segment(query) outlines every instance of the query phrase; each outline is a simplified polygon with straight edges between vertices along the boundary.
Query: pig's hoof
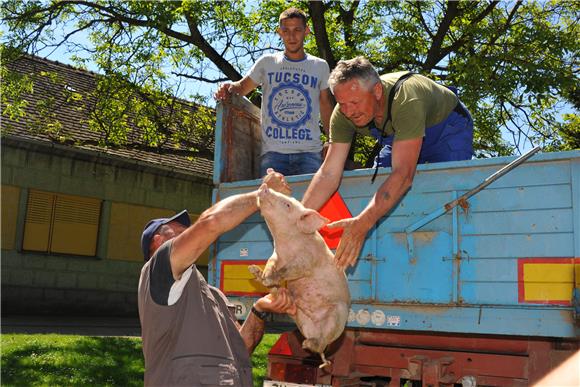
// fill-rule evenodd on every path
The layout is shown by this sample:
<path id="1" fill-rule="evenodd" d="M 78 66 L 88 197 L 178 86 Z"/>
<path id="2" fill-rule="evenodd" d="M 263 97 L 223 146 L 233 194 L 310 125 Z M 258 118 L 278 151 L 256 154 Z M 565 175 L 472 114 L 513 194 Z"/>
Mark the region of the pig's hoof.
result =
<path id="1" fill-rule="evenodd" d="M 323 363 L 318 367 L 321 369 L 325 368 L 323 367 L 331 366 L 332 363 L 328 360 L 326 358 L 324 354 L 325 353 L 320 353 L 320 355 L 322 359 Z"/>
<path id="2" fill-rule="evenodd" d="M 264 278 L 263 277 L 262 282 L 265 287 L 272 288 L 279 288 L 280 286 L 280 281 L 273 280 L 269 278 Z"/>
<path id="3" fill-rule="evenodd" d="M 256 279 L 261 280 L 262 278 L 262 270 L 257 266 L 255 265 L 251 265 L 247 267 L 250 272 Z"/>
<path id="4" fill-rule="evenodd" d="M 329 360 L 325 360 L 319 367 L 321 369 L 322 369 L 328 366 L 331 366 L 332 364 Z"/>
<path id="5" fill-rule="evenodd" d="M 321 357 L 322 361 L 322 364 L 318 367 L 322 369 L 327 366 L 331 366 L 331 362 L 328 360 L 326 358 L 323 351 L 325 346 L 322 346 L 320 340 L 315 338 L 309 338 L 305 340 L 304 340 L 302 344 L 302 348 L 310 351 L 315 353 L 319 353 Z"/>

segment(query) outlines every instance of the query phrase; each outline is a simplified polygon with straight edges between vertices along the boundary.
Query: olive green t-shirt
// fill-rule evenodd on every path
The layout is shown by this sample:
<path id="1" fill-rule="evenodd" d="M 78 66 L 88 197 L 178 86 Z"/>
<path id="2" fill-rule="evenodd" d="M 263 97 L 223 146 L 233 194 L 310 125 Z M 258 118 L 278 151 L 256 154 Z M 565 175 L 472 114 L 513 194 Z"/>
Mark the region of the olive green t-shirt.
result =
<path id="1" fill-rule="evenodd" d="M 421 75 L 416 74 L 405 80 L 395 95 L 392 106 L 392 122 L 387 123 L 383 130 L 386 137 L 395 134 L 394 141 L 424 137 L 425 129 L 440 123 L 448 116 L 458 103 L 458 98 L 452 91 Z M 345 143 L 351 143 L 354 132 L 370 136 L 370 128 L 375 127 L 381 130 L 387 119 L 387 103 L 385 103 L 382 122 L 372 122 L 362 127 L 355 126 L 340 110 L 338 103 L 335 107 L 330 120 L 330 142 Z M 382 75 L 381 80 L 386 101 L 391 89 L 399 78 L 408 72 L 404 71 Z"/>

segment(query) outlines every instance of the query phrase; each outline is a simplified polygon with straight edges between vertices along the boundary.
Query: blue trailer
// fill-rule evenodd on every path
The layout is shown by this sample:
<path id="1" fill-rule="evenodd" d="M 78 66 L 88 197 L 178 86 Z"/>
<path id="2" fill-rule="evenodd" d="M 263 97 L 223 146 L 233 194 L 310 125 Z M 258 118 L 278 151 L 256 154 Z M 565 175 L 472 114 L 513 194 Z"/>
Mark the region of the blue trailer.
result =
<path id="1" fill-rule="evenodd" d="M 516 158 L 508 157 L 431 164 L 418 166 L 412 188 L 395 208 L 376 225 L 368 235 L 356 266 L 347 271 L 352 304 L 345 334 L 329 348 L 331 369 L 318 369 L 319 358 L 301 349 L 299 332 L 291 330 L 283 334 L 270 353 L 267 385 L 326 385 L 339 386 L 464 385 L 514 386 L 519 385 L 580 386 L 579 321 L 580 301 L 580 151 L 537 154 L 468 198 L 461 197 Z M 214 201 L 255 189 L 260 183 L 257 173 L 260 144 L 259 110 L 243 98 L 235 98 L 218 107 L 214 179 Z M 219 239 L 213 247 L 209 270 L 210 282 L 223 290 L 236 305 L 240 320 L 245 318 L 254 300 L 266 290 L 253 280 L 247 269 L 248 264 L 263 264 L 273 251 L 272 238 L 258 212 Z M 372 170 L 364 169 L 345 172 L 339 190 L 324 209 L 326 216 L 336 219 L 361 212 L 380 184 L 388 177 L 390 169 L 381 169 L 375 183 L 371 184 Z M 311 174 L 287 177 L 295 197 L 301 199 L 311 179 Z M 336 246 L 336 236 L 326 235 L 329 245 Z"/>

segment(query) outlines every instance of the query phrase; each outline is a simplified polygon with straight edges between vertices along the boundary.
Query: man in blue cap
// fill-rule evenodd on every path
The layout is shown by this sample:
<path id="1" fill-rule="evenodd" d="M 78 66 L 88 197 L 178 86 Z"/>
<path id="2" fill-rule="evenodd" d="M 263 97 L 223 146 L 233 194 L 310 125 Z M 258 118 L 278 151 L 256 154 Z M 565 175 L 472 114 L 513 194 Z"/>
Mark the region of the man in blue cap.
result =
<path id="1" fill-rule="evenodd" d="M 141 241 L 145 262 L 139 282 L 138 301 L 145 362 L 145 386 L 189 385 L 194 386 L 252 386 L 252 372 L 250 355 L 263 336 L 265 315 L 269 312 L 295 314 L 296 308 L 286 289 L 280 289 L 275 296 L 270 294 L 257 300 L 244 323 L 241 327 L 228 307 L 230 303 L 221 291 L 207 283 L 195 266 L 196 259 L 223 233 L 232 229 L 257 210 L 257 191 L 225 198 L 204 212 L 192 226 L 188 214 L 185 210 L 172 217 L 152 220 L 145 227 Z M 271 188 L 287 194 L 290 190 L 282 175 L 270 170 L 264 181 Z"/>

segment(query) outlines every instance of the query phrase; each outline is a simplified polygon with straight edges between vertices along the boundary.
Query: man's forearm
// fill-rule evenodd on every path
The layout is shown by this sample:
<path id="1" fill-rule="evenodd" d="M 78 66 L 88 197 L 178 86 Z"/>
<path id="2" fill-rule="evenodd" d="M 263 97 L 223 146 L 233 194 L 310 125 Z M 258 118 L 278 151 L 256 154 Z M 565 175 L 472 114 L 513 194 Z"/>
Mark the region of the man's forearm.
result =
<path id="1" fill-rule="evenodd" d="M 232 196 L 217 203 L 202 213 L 198 220 L 190 227 L 175 239 L 171 256 L 171 263 L 173 275 L 176 279 L 180 278 L 182 273 L 197 260 L 202 253 L 222 234 L 238 225 L 257 210 L 256 190 L 255 192 Z"/>
<path id="2" fill-rule="evenodd" d="M 304 195 L 302 202 L 305 207 L 317 210 L 319 210 L 329 198 L 336 190 L 340 181 L 340 176 L 324 172 L 323 169 L 319 169 L 314 176 L 312 181 Z"/>
<path id="3" fill-rule="evenodd" d="M 257 85 L 252 79 L 247 76 L 244 77 L 244 78 L 238 81 L 234 82 L 233 82 L 231 87 L 230 92 L 237 94 L 241 96 L 245 96 L 257 87 Z"/>
<path id="4" fill-rule="evenodd" d="M 265 324 L 264 321 L 257 317 L 254 313 L 250 312 L 247 317 L 240 329 L 240 333 L 245 344 L 249 354 L 252 354 L 256 347 L 260 342 L 263 336 Z"/>
<path id="5" fill-rule="evenodd" d="M 219 234 L 230 230 L 239 224 L 248 217 L 258 210 L 256 191 L 248 193 L 232 196 L 222 200 L 217 203 L 209 209 L 204 212 L 200 218 L 216 218 L 213 224 L 219 226 L 220 230 L 216 230 Z"/>
<path id="6" fill-rule="evenodd" d="M 328 148 L 328 152 L 324 160 L 322 165 L 315 174 L 301 202 L 308 208 L 319 210 L 337 189 L 340 183 L 344 169 L 344 163 L 347 158 L 350 147 L 350 143 L 331 143 Z"/>
<path id="7" fill-rule="evenodd" d="M 388 212 L 396 205 L 411 186 L 412 180 L 402 174 L 392 173 L 375 194 L 365 209 L 361 213 L 359 216 L 364 223 L 370 225 L 369 229 L 383 216 Z"/>

